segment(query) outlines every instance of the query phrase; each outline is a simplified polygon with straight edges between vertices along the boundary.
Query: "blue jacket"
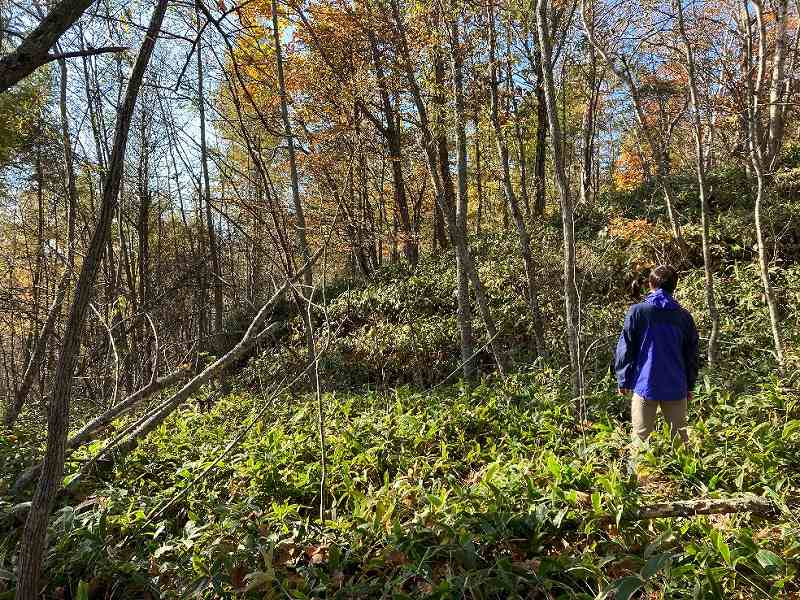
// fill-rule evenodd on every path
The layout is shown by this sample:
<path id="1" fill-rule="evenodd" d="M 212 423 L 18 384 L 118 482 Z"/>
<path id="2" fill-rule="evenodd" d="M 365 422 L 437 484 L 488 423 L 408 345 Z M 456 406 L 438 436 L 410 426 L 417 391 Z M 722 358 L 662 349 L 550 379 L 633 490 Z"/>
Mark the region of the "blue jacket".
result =
<path id="1" fill-rule="evenodd" d="M 632 390 L 645 399 L 663 401 L 679 400 L 687 397 L 687 393 L 694 388 L 699 368 L 699 358 L 698 335 L 694 321 L 689 312 L 682 308 L 669 294 L 660 289 L 649 294 L 644 301 L 631 307 L 625 318 L 624 325 L 616 350 L 615 366 L 619 388 Z"/>

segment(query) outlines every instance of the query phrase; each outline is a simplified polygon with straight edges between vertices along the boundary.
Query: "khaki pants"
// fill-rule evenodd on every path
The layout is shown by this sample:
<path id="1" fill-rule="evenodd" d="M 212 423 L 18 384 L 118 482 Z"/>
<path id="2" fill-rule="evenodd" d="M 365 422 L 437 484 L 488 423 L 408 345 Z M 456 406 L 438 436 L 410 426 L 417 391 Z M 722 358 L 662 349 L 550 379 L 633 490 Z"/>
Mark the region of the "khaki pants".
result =
<path id="1" fill-rule="evenodd" d="M 669 425 L 674 441 L 688 442 L 688 436 L 686 428 L 688 423 L 687 412 L 688 412 L 687 399 L 672 401 L 653 401 L 642 398 L 637 394 L 633 394 L 631 404 L 632 426 L 632 437 L 635 444 L 648 438 L 654 429 L 657 411 L 659 407 L 663 416 Z"/>

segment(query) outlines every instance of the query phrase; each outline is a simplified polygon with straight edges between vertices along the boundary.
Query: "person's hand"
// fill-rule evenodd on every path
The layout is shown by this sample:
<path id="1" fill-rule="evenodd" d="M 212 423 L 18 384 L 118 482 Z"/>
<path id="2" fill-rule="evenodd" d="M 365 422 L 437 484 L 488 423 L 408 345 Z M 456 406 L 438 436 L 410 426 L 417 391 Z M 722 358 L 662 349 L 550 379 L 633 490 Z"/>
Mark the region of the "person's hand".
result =
<path id="1" fill-rule="evenodd" d="M 625 388 L 618 388 L 618 394 L 622 396 L 630 396 L 632 392 L 632 390 Z"/>

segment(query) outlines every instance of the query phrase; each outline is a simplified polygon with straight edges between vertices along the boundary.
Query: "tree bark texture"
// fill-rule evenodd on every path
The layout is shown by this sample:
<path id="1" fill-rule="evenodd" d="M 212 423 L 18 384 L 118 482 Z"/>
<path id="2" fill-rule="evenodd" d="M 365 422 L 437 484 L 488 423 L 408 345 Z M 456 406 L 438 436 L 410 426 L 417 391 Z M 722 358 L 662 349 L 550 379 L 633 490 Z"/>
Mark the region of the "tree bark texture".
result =
<path id="1" fill-rule="evenodd" d="M 52 8 L 40 23 L 22 42 L 14 51 L 0 60 L 0 93 L 5 92 L 12 86 L 31 74 L 39 67 L 55 59 L 49 52 L 55 45 L 63 33 L 73 25 L 95 0 L 63 0 Z"/>

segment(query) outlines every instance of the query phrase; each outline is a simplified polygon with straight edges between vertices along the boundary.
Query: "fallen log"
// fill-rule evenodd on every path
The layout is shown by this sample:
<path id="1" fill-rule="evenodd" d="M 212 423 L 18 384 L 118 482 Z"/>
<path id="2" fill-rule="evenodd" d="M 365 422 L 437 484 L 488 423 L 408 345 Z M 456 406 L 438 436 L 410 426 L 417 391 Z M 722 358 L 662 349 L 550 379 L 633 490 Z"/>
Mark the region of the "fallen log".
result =
<path id="1" fill-rule="evenodd" d="M 258 342 L 275 333 L 283 325 L 279 323 L 272 323 L 259 333 L 255 333 L 265 318 L 270 301 L 260 312 L 254 320 L 244 337 L 233 349 L 213 363 L 188 382 L 184 386 L 148 415 L 129 433 L 128 437 L 111 447 L 106 448 L 99 454 L 98 458 L 108 456 L 111 451 L 125 455 L 138 445 L 138 441 L 154 430 L 179 406 L 189 398 L 207 382 L 222 374 L 226 368 L 236 361 Z"/>
<path id="2" fill-rule="evenodd" d="M 689 517 L 697 515 L 726 514 L 749 512 L 765 516 L 776 514 L 775 504 L 767 498 L 748 493 L 737 497 L 725 498 L 704 498 L 652 504 L 642 506 L 628 513 L 623 513 L 622 520 L 633 521 L 675 517 Z"/>
<path id="3" fill-rule="evenodd" d="M 90 421 L 67 442 L 67 449 L 73 449 L 84 444 L 94 438 L 96 434 L 106 428 L 112 421 L 133 408 L 143 400 L 177 383 L 186 377 L 189 372 L 188 365 L 153 381 L 146 386 L 118 403 L 101 415 Z"/>
<path id="4" fill-rule="evenodd" d="M 592 513 L 590 504 L 581 502 L 587 511 L 586 515 L 562 520 L 557 529 L 563 531 L 575 531 L 584 527 L 590 517 L 594 517 L 594 524 L 604 528 L 616 525 L 619 518 L 619 524 L 663 518 L 689 518 L 700 515 L 750 513 L 766 518 L 774 518 L 787 510 L 785 507 L 781 508 L 770 499 L 750 493 L 745 493 L 734 497 L 722 498 L 704 498 L 647 504 L 629 509 L 618 515 Z M 589 494 L 585 494 L 588 503 Z"/>
<path id="5" fill-rule="evenodd" d="M 112 422 L 120 416 L 131 410 L 144 400 L 166 388 L 180 381 L 189 374 L 189 368 L 181 368 L 163 377 L 155 379 L 145 386 L 116 404 L 106 412 L 93 419 L 86 424 L 73 436 L 67 442 L 66 446 L 67 456 L 77 448 L 93 440 Z M 37 477 L 42 467 L 40 462 L 20 473 L 11 489 L 11 494 L 18 494 Z"/>

